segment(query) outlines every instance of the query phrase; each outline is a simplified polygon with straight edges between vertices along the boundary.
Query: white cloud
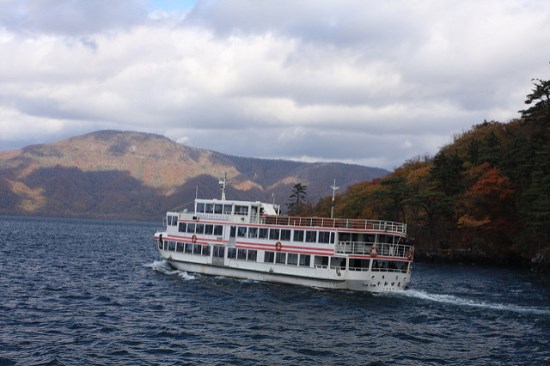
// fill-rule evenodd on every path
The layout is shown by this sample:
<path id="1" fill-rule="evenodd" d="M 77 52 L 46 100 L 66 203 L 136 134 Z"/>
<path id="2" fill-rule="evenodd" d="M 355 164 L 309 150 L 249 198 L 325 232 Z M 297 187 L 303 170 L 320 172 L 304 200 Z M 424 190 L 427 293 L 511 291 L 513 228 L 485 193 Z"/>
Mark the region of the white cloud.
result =
<path id="1" fill-rule="evenodd" d="M 392 168 L 414 156 L 433 152 L 452 139 L 452 135 L 486 119 L 507 120 L 516 116 L 530 87 L 530 78 L 547 75 L 550 38 L 550 5 L 542 1 L 461 1 L 377 2 L 373 1 L 313 2 L 199 1 L 186 17 L 184 12 L 153 11 L 147 15 L 146 4 L 135 0 L 126 8 L 107 2 L 2 1 L 0 7 L 6 15 L 0 16 L 0 84 L 1 148 L 10 148 L 42 136 L 45 143 L 53 138 L 108 128 L 155 132 L 191 145 L 237 155 L 366 163 Z M 33 139 L 20 124 L 38 132 Z M 73 13 L 81 23 L 69 19 Z"/>

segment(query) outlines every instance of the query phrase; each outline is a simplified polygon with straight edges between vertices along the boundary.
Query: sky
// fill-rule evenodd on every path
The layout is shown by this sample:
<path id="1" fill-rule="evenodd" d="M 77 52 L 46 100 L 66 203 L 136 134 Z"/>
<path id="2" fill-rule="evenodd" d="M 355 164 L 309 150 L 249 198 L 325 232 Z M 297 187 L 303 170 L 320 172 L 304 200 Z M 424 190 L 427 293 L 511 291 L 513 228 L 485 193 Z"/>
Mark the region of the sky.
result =
<path id="1" fill-rule="evenodd" d="M 154 132 L 186 145 L 239 156 L 307 161 L 332 161 L 395 169 L 411 158 L 434 154 L 459 134 L 484 121 L 506 122 L 518 117 L 535 78 L 547 80 L 550 74 L 550 2 L 546 0 L 375 0 L 228 0 L 224 1 L 126 0 L 0 0 L 0 151 L 16 149 L 32 144 L 48 143 L 94 131 L 106 129 Z"/>

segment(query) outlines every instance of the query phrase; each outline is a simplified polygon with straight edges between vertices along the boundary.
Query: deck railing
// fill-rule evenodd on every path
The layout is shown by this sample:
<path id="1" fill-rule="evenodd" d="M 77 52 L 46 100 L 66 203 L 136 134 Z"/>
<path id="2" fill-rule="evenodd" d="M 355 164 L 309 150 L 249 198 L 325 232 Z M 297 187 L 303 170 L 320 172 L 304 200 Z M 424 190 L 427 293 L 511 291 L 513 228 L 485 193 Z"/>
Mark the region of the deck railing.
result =
<path id="1" fill-rule="evenodd" d="M 262 224 L 271 225 L 293 226 L 312 227 L 338 228 L 368 230 L 383 231 L 406 234 L 407 228 L 406 224 L 396 222 L 379 220 L 346 219 L 314 217 L 282 216 L 264 216 L 260 219 Z"/>
<path id="2" fill-rule="evenodd" d="M 359 242 L 345 241 L 341 241 L 336 244 L 335 253 L 364 255 L 371 255 L 373 246 L 375 246 L 377 256 L 381 256 L 403 258 L 408 258 L 412 253 L 413 246 L 401 244 L 379 243 Z"/>

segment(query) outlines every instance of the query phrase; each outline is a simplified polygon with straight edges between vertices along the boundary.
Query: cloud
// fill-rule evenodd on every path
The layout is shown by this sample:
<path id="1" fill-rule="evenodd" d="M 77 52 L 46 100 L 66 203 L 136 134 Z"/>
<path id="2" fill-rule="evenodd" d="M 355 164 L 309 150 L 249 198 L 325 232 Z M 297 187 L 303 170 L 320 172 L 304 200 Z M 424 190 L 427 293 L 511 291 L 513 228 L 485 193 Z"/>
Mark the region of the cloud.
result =
<path id="1" fill-rule="evenodd" d="M 533 77 L 544 77 L 548 70 L 550 35 L 550 5 L 541 1 L 460 1 L 379 2 L 371 1 L 316 2 L 199 1 L 189 13 L 159 13 L 143 2 L 22 1 L 2 0 L 0 6 L 0 50 L 0 129 L 0 149 L 25 143 L 25 130 L 37 131 L 44 141 L 103 128 L 156 132 L 192 146 L 211 149 L 234 155 L 373 164 L 390 169 L 417 155 L 434 152 L 456 134 L 485 119 L 508 120 L 517 116 Z"/>
<path id="2" fill-rule="evenodd" d="M 121 1 L 99 0 L 90 1 L 84 0 L 1 0 L 0 5 L 0 20 L 5 28 L 19 32 L 41 34 L 41 33 L 74 36 L 88 35 L 109 30 L 121 29 L 138 24 L 144 21 L 147 17 L 146 4 L 143 0 L 129 0 Z"/>

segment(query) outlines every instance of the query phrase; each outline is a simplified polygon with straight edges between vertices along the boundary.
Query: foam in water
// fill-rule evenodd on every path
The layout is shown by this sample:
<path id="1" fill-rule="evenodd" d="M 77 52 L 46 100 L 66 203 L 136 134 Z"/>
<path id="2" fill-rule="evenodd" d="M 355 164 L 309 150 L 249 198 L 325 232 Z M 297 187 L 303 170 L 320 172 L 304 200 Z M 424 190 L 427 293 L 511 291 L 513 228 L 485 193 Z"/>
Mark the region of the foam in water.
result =
<path id="1" fill-rule="evenodd" d="M 197 278 L 185 271 L 178 270 L 174 270 L 166 260 L 158 260 L 151 263 L 144 264 L 145 267 L 151 268 L 156 271 L 164 274 L 171 275 L 176 275 L 181 278 L 185 280 L 193 280 Z"/>
<path id="2" fill-rule="evenodd" d="M 441 294 L 432 294 L 419 290 L 406 290 L 401 292 L 387 293 L 393 296 L 401 296 L 419 299 L 429 301 L 460 306 L 465 306 L 489 309 L 491 310 L 508 311 L 520 313 L 527 313 L 539 315 L 545 315 L 550 316 L 550 310 L 548 309 L 535 308 L 531 307 L 526 307 L 510 304 L 497 304 L 461 298 L 453 295 Z"/>

